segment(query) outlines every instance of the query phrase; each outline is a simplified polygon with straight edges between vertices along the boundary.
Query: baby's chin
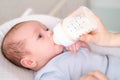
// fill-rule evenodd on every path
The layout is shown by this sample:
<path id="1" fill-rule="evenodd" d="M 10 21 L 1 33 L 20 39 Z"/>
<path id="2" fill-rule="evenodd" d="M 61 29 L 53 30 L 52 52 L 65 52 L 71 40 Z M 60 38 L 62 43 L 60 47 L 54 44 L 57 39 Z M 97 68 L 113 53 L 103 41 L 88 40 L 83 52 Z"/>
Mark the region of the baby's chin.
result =
<path id="1" fill-rule="evenodd" d="M 59 44 L 54 43 L 54 45 L 56 49 L 54 50 L 56 50 L 56 54 L 59 54 L 63 52 L 64 50 L 64 46 Z"/>
<path id="2" fill-rule="evenodd" d="M 60 45 L 58 45 L 59 47 L 57 49 L 57 53 L 60 54 L 64 51 L 64 46 Z"/>

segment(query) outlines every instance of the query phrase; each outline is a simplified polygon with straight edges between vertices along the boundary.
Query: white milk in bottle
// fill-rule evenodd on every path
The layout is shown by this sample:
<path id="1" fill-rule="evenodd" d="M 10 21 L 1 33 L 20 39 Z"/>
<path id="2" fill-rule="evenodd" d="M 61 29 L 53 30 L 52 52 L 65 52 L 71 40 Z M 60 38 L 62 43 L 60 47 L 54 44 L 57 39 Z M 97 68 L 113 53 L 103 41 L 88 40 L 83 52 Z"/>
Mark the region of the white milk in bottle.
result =
<path id="1" fill-rule="evenodd" d="M 64 45 L 64 46 L 68 46 L 72 44 L 79 39 L 81 35 L 86 34 L 90 32 L 95 29 L 96 29 L 97 26 L 96 25 L 95 21 L 93 21 L 93 19 L 86 16 L 77 15 L 75 16 L 69 16 L 64 19 L 54 27 L 53 32 L 54 32 L 53 37 L 54 42 L 57 44 Z"/>

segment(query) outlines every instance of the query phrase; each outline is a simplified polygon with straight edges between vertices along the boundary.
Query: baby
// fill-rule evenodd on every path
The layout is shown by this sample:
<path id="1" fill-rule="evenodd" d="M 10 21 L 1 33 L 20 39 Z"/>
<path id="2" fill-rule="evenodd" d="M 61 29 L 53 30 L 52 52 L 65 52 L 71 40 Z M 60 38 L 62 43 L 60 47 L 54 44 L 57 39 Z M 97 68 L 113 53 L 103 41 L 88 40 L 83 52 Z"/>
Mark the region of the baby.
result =
<path id="1" fill-rule="evenodd" d="M 24 17 L 18 18 L 7 23 L 12 23 L 10 24 L 6 24 L 1 27 L 9 27 L 9 29 L 4 33 L 1 47 L 2 49 L 3 55 L 10 61 L 16 65 L 29 69 L 36 71 L 36 73 L 35 80 L 79 80 L 81 76 L 82 76 L 93 70 L 99 70 L 106 74 L 110 79 L 110 80 L 114 80 L 119 79 L 120 73 L 119 75 L 120 69 L 120 59 L 105 55 L 97 55 L 90 52 L 85 49 L 81 48 L 77 53 L 78 54 L 71 54 L 71 52 L 69 51 L 64 51 L 64 46 L 55 44 L 53 40 L 53 32 L 40 22 L 39 17 L 40 16 L 35 17 L 31 16 L 26 16 L 28 17 Z M 83 42 L 79 41 L 66 49 L 73 51 L 74 52 L 76 52 L 82 45 L 82 47 L 86 47 L 86 44 Z"/>
<path id="2" fill-rule="evenodd" d="M 35 21 L 25 21 L 27 22 L 23 22 L 16 25 L 8 32 L 3 42 L 3 47 L 2 47 L 4 55 L 5 55 L 5 57 L 9 59 L 9 60 L 17 65 L 26 67 L 27 68 L 31 69 L 36 71 L 42 68 L 50 59 L 63 52 L 64 47 L 60 45 L 58 45 L 54 43 L 52 38 L 53 34 L 54 33 L 50 30 L 44 25 L 39 22 Z M 79 43 L 77 43 L 77 47 L 79 48 Z M 33 62 L 34 60 L 35 62 Z M 34 65 L 32 64 L 34 63 Z M 33 58 L 33 61 L 32 60 Z M 28 63 L 30 64 L 27 64 Z"/>

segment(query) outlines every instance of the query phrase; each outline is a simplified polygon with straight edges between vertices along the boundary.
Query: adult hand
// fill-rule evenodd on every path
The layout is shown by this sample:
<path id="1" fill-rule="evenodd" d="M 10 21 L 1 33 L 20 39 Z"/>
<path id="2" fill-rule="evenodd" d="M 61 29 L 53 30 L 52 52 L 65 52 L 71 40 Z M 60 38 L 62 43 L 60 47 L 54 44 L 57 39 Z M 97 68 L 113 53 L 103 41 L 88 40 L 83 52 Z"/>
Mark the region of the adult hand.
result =
<path id="1" fill-rule="evenodd" d="M 86 42 L 90 42 L 96 44 L 96 45 L 105 46 L 109 44 L 111 42 L 109 42 L 111 37 L 111 33 L 106 29 L 99 17 L 94 14 L 91 10 L 85 7 L 81 7 L 81 10 L 80 8 L 78 12 L 80 12 L 78 13 L 84 16 L 88 17 L 94 20 L 95 22 L 95 26 L 97 26 L 97 28 L 93 31 L 87 34 L 81 36 L 80 39 L 81 40 Z"/>
<path id="2" fill-rule="evenodd" d="M 84 76 L 79 79 L 81 80 L 109 80 L 107 76 L 101 72 L 97 70 L 95 71 L 93 71 Z"/>
<path id="3" fill-rule="evenodd" d="M 97 16 L 89 9 L 86 7 L 82 6 L 69 15 L 70 16 L 85 16 L 91 19 L 92 19 L 93 23 L 93 26 L 94 24 L 97 28 L 89 33 L 87 34 L 83 34 L 85 35 L 80 36 L 80 40 L 83 41 L 87 42 L 87 43 L 91 42 L 89 43 L 93 43 L 100 46 L 109 46 L 120 47 L 120 33 L 114 33 L 110 32 L 106 29 L 104 25 L 98 16 Z"/>

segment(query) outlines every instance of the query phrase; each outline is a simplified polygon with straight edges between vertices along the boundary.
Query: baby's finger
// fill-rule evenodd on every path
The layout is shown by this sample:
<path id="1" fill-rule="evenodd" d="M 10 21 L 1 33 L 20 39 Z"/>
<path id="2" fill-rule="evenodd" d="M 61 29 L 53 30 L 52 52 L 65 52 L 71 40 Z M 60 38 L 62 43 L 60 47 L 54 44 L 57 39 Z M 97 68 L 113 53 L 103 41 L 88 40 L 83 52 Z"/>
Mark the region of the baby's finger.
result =
<path id="1" fill-rule="evenodd" d="M 67 51 L 72 51 L 70 52 L 74 53 L 74 47 L 72 45 L 67 47 L 66 48 Z"/>
<path id="2" fill-rule="evenodd" d="M 78 53 L 77 52 L 81 46 L 81 43 L 80 42 L 76 42 L 74 46 L 73 45 L 74 49 L 73 47 L 74 51 L 73 49 L 74 53 Z"/>
<path id="3" fill-rule="evenodd" d="M 76 44 L 75 44 L 71 47 L 71 51 L 74 53 L 76 53 Z"/>
<path id="4" fill-rule="evenodd" d="M 70 48 L 69 47 L 65 47 L 66 50 L 70 50 Z"/>

